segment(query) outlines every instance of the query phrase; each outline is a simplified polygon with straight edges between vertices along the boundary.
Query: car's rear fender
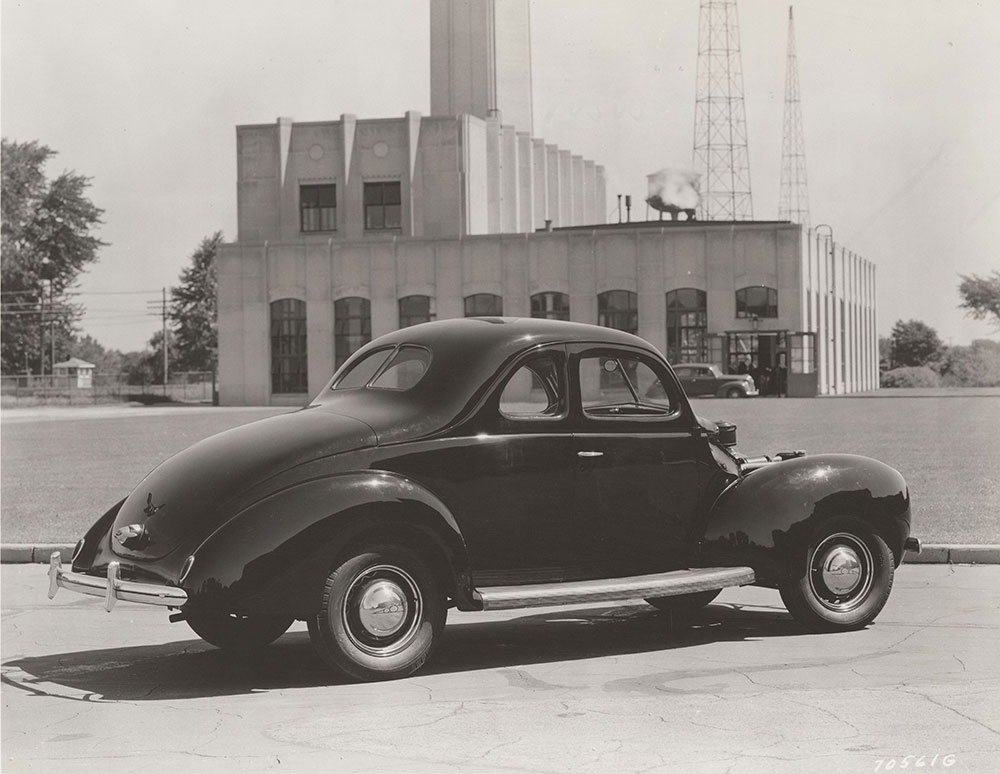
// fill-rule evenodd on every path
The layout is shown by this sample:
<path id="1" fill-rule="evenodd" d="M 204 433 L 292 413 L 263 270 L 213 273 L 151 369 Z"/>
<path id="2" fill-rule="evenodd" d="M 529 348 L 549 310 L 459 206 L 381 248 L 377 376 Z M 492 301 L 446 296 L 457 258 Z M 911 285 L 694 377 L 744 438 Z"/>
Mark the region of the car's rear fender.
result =
<path id="1" fill-rule="evenodd" d="M 816 529 L 827 522 L 846 517 L 863 521 L 886 541 L 898 566 L 910 528 L 910 502 L 906 482 L 896 470 L 874 459 L 848 454 L 826 454 L 803 457 L 769 464 L 742 476 L 723 491 L 710 510 L 703 533 L 702 548 L 705 561 L 714 564 L 746 564 L 754 569 L 760 583 L 773 584 L 802 576 L 806 569 L 806 548 Z"/>
<path id="2" fill-rule="evenodd" d="M 182 585 L 189 595 L 189 606 L 202 606 L 242 613 L 283 611 L 303 618 L 319 609 L 324 583 L 343 548 L 363 538 L 389 543 L 415 544 L 432 555 L 429 561 L 443 563 L 448 587 L 460 607 L 472 607 L 466 547 L 454 517 L 437 497 L 409 478 L 380 471 L 364 471 L 321 478 L 299 484 L 267 497 L 232 518 L 197 549 L 192 569 Z"/>

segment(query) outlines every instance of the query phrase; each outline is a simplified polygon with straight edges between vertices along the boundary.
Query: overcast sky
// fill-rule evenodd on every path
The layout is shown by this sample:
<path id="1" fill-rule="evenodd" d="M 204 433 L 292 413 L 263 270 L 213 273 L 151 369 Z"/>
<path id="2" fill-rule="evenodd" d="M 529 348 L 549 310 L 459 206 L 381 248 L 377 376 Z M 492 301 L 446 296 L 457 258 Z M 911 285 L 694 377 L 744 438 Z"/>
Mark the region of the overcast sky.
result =
<path id="1" fill-rule="evenodd" d="M 8 140 L 37 140 L 58 152 L 49 174 L 69 169 L 93 178 L 89 196 L 106 211 L 100 235 L 109 244 L 81 282 L 85 330 L 110 348 L 140 349 L 158 327 L 146 304 L 173 283 L 202 238 L 221 228 L 227 240 L 236 239 L 235 126 L 290 116 L 296 121 L 337 119 L 344 112 L 363 118 L 399 116 L 409 109 L 429 113 L 429 13 L 427 0 L 1 0 L 0 127 Z M 880 334 L 887 334 L 895 319 L 920 319 L 935 327 L 946 343 L 961 344 L 997 333 L 958 310 L 958 275 L 1000 269 L 1000 85 L 1000 2 L 964 0 L 804 0 L 794 4 L 812 223 L 830 223 L 836 240 L 878 264 Z M 609 212 L 618 193 L 631 194 L 644 218 L 645 175 L 664 166 L 691 166 L 698 14 L 698 0 L 532 0 L 535 134 L 606 166 Z M 744 0 L 739 4 L 754 213 L 759 220 L 777 219 L 788 0 Z"/>

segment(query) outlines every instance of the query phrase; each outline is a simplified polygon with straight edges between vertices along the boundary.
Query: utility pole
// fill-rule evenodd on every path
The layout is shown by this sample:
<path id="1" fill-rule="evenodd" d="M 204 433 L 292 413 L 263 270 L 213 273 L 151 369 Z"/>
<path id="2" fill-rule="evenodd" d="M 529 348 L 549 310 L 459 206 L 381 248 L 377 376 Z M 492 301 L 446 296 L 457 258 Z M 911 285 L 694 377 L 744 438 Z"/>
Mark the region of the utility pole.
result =
<path id="1" fill-rule="evenodd" d="M 50 337 L 51 357 L 50 361 L 53 379 L 53 386 L 55 386 L 55 370 L 54 372 L 56 358 L 55 353 L 55 323 L 54 300 L 54 281 L 49 279 L 49 304 L 50 326 Z"/>
<path id="2" fill-rule="evenodd" d="M 169 352 L 168 339 L 167 317 L 168 307 L 166 297 L 166 288 L 163 286 L 160 301 L 147 301 L 147 308 L 151 314 L 157 314 L 161 315 L 162 333 L 163 365 L 163 395 L 167 396 L 168 374 L 168 350 Z"/>
<path id="3" fill-rule="evenodd" d="M 738 18 L 735 0 L 701 0 L 700 7 L 694 142 L 694 170 L 702 175 L 699 220 L 753 220 L 753 213 Z"/>
<path id="4" fill-rule="evenodd" d="M 788 39 L 787 48 L 781 170 L 779 201 L 779 219 L 799 223 L 808 231 L 810 222 L 803 125 L 794 29 L 793 10 L 790 5 L 788 13 Z"/>

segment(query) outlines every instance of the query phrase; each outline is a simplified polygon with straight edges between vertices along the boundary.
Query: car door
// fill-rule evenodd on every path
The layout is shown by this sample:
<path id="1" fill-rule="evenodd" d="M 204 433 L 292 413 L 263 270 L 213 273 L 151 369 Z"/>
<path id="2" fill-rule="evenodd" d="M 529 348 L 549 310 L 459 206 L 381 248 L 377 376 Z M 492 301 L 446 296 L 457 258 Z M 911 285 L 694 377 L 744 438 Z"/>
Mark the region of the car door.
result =
<path id="1" fill-rule="evenodd" d="M 449 508 L 459 524 L 468 549 L 474 584 L 482 586 L 552 581 L 595 576 L 590 566 L 599 555 L 600 525 L 587 521 L 593 515 L 579 510 L 578 484 L 579 470 L 569 413 L 568 379 L 566 349 L 562 346 L 545 347 L 524 356 L 506 369 L 477 414 L 450 437 L 433 441 L 416 453 L 394 462 L 395 469 L 425 483 Z"/>
<path id="2" fill-rule="evenodd" d="M 706 444 L 670 370 L 648 352 L 621 348 L 579 346 L 571 353 L 570 368 L 575 387 L 576 452 L 581 462 L 580 492 L 588 521 L 600 523 L 604 539 L 604 553 L 609 575 L 632 575 L 688 567 L 692 559 L 692 528 L 698 509 Z"/>

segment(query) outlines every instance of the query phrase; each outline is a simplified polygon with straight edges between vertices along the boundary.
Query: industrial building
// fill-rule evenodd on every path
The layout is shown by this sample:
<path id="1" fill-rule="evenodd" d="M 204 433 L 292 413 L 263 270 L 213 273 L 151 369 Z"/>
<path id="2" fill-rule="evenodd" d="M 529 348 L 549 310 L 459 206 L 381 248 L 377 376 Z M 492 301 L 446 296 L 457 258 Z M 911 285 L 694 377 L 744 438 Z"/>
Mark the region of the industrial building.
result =
<path id="1" fill-rule="evenodd" d="M 486 315 L 551 317 L 611 326 L 637 333 L 663 351 L 672 362 L 713 362 L 728 370 L 739 362 L 786 369 L 789 397 L 875 389 L 878 384 L 874 265 L 822 235 L 791 222 L 658 221 L 607 225 L 607 196 L 603 167 L 533 135 L 528 0 L 469 3 L 458 0 L 431 0 L 431 117 L 411 111 L 399 118 L 365 120 L 348 115 L 326 122 L 297 123 L 289 119 L 237 128 L 238 228 L 236 242 L 222 246 L 218 260 L 220 398 L 223 405 L 300 405 L 316 394 L 350 353 L 382 333 L 427 320 Z"/>

